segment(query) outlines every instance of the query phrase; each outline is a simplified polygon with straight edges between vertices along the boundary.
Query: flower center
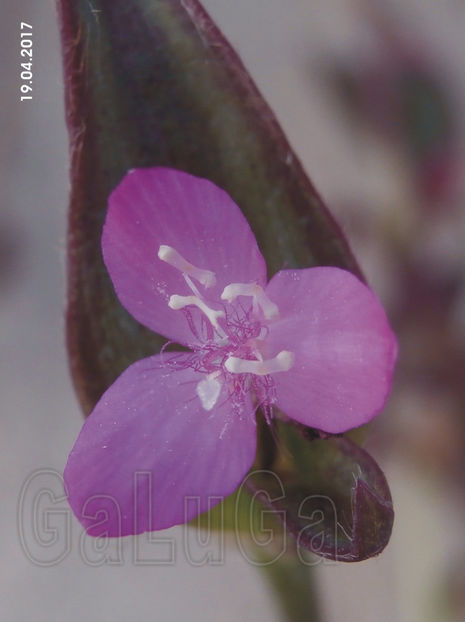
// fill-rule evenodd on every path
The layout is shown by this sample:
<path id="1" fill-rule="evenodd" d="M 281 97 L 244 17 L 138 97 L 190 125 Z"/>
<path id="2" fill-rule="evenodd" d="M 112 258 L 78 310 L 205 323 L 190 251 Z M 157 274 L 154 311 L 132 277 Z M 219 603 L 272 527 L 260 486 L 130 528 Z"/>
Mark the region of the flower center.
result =
<path id="1" fill-rule="evenodd" d="M 197 371 L 204 372 L 207 376 L 196 385 L 196 392 L 205 410 L 209 411 L 217 404 L 223 385 L 227 385 L 230 395 L 243 396 L 252 389 L 260 405 L 271 406 L 274 402 L 274 383 L 269 375 L 290 370 L 294 363 L 294 354 L 286 350 L 281 351 L 275 357 L 264 360 L 262 353 L 262 348 L 269 330 L 268 324 L 279 317 L 279 310 L 276 304 L 270 300 L 262 287 L 256 283 L 231 283 L 224 288 L 218 302 L 205 301 L 208 292 L 202 295 L 194 282 L 198 283 L 206 290 L 216 285 L 216 276 L 213 271 L 199 268 L 190 263 L 175 249 L 167 245 L 161 245 L 158 252 L 158 258 L 181 272 L 192 294 L 188 295 L 172 294 L 167 303 L 172 310 L 183 310 L 195 339 L 191 354 L 183 356 L 183 361 Z M 252 304 L 242 304 L 238 297 L 252 298 Z M 222 308 L 212 308 L 211 304 L 216 305 Z"/>

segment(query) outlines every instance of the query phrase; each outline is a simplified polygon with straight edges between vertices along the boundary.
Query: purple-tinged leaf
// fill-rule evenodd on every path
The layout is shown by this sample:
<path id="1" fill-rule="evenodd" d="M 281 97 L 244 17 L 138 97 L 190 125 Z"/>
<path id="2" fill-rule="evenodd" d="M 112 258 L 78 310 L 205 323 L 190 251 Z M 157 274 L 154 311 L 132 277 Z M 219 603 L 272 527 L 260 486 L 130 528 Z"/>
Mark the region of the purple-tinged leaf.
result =
<path id="1" fill-rule="evenodd" d="M 88 413 L 106 388 L 132 362 L 157 351 L 163 342 L 134 321 L 117 302 L 101 257 L 100 238 L 109 195 L 129 169 L 159 165 L 173 167 L 213 181 L 231 195 L 250 222 L 271 274 L 282 268 L 316 265 L 336 265 L 360 273 L 345 241 L 307 177 L 271 112 L 244 68 L 240 60 L 196 0 L 58 0 L 64 58 L 67 122 L 70 135 L 72 184 L 68 260 L 69 280 L 67 326 L 72 375 L 84 410 Z"/>
<path id="2" fill-rule="evenodd" d="M 266 448 L 268 455 L 263 460 L 263 468 L 248 476 L 247 483 L 253 492 L 266 491 L 262 498 L 263 503 L 276 511 L 278 516 L 283 517 L 286 527 L 296 538 L 299 546 L 320 556 L 338 561 L 351 562 L 361 561 L 379 554 L 387 544 L 391 534 L 394 516 L 391 496 L 384 474 L 371 456 L 347 437 L 333 437 L 311 440 L 308 436 L 308 428 L 296 429 L 292 424 L 281 422 L 278 426 L 279 442 L 275 455 L 270 459 L 268 442 Z"/>

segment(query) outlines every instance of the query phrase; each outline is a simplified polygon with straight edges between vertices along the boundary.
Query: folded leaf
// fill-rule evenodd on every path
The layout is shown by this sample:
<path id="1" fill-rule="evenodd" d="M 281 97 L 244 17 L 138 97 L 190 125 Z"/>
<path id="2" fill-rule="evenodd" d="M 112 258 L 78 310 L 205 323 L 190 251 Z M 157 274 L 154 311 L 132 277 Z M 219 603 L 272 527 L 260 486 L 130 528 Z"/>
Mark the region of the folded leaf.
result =
<path id="1" fill-rule="evenodd" d="M 130 363 L 159 349 L 162 342 L 135 322 L 117 302 L 101 258 L 100 239 L 109 194 L 129 169 L 159 165 L 180 169 L 211 180 L 228 192 L 241 208 L 250 223 L 272 273 L 283 267 L 301 267 L 319 264 L 340 266 L 360 273 L 342 235 L 307 177 L 271 112 L 232 49 L 196 0 L 62 0 L 58 0 L 63 48 L 67 120 L 71 146 L 71 204 L 69 224 L 68 269 L 69 273 L 67 326 L 71 368 L 78 395 L 85 411 L 89 412 L 105 389 Z"/>
<path id="2" fill-rule="evenodd" d="M 268 456 L 263 460 L 267 467 L 251 473 L 247 480 L 248 488 L 256 494 L 263 491 L 261 498 L 264 504 L 276 511 L 289 531 L 294 534 L 300 547 L 321 556 L 338 561 L 352 562 L 364 560 L 380 553 L 389 541 L 394 517 L 391 495 L 384 474 L 369 454 L 346 437 L 309 438 L 307 428 L 298 429 L 290 423 L 280 421 L 277 432 L 278 443 L 271 463 L 269 453 L 269 443 L 260 436 L 262 443 L 266 442 Z"/>

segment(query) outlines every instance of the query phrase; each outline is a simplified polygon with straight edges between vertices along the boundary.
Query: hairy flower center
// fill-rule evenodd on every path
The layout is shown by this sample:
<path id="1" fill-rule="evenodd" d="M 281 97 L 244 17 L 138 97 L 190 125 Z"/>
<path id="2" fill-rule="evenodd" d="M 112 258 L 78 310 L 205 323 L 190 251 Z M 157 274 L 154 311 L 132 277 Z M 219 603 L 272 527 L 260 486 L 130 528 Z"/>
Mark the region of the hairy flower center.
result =
<path id="1" fill-rule="evenodd" d="M 209 411 L 217 404 L 223 385 L 227 386 L 230 396 L 242 397 L 251 390 L 256 394 L 259 404 L 269 408 L 274 402 L 274 383 L 270 375 L 275 373 L 289 371 L 294 363 L 294 354 L 284 349 L 272 358 L 264 359 L 262 351 L 269 329 L 270 322 L 279 318 L 279 310 L 276 304 L 270 300 L 261 286 L 256 283 L 231 283 L 224 288 L 219 301 L 206 300 L 209 292 L 201 293 L 193 281 L 198 283 L 206 290 L 216 285 L 216 277 L 213 271 L 198 268 L 189 262 L 175 249 L 167 245 L 161 245 L 158 252 L 158 258 L 181 272 L 192 294 L 188 295 L 172 294 L 167 303 L 172 310 L 183 310 L 195 339 L 191 355 L 182 355 L 183 366 L 187 365 L 198 371 L 205 373 L 206 377 L 197 384 L 196 392 L 205 410 Z M 252 306 L 241 304 L 239 297 L 252 298 Z M 176 367 L 178 359 L 174 358 L 171 362 Z M 212 304 L 222 308 L 212 308 Z M 239 404 L 236 398 L 233 404 Z"/>

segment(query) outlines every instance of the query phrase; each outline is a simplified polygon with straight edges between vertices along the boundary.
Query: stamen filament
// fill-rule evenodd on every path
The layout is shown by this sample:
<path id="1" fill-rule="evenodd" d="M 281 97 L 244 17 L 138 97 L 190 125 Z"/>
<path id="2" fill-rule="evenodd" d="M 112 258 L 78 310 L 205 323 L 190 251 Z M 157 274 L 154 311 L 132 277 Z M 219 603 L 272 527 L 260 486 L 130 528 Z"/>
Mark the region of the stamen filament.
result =
<path id="1" fill-rule="evenodd" d="M 293 367 L 295 357 L 293 353 L 289 351 L 281 351 L 277 356 L 271 359 L 262 361 L 242 359 L 232 356 L 225 361 L 225 367 L 228 372 L 235 374 L 240 374 L 249 373 L 261 376 L 279 372 L 288 371 Z"/>
<path id="2" fill-rule="evenodd" d="M 216 283 L 215 273 L 209 270 L 198 268 L 189 262 L 177 251 L 173 248 L 167 245 L 160 245 L 158 252 L 159 259 L 167 263 L 180 271 L 185 275 L 187 275 L 195 279 L 206 288 L 213 287 Z"/>

